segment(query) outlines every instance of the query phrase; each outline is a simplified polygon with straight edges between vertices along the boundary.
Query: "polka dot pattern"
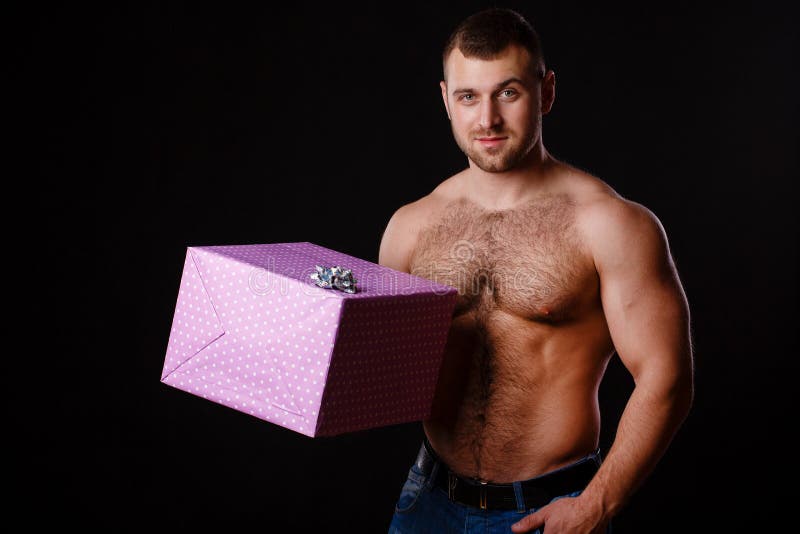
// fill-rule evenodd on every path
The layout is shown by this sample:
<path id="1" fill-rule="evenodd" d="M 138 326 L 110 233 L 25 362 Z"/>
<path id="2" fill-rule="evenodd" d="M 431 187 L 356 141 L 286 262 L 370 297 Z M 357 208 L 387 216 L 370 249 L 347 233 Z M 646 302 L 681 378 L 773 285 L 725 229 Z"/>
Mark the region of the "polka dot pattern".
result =
<path id="1" fill-rule="evenodd" d="M 451 320 L 452 308 L 441 295 L 418 294 L 349 301 L 344 309 L 328 375 L 318 435 L 330 435 L 422 419 L 428 416 L 437 380 L 447 332 Z"/>
<path id="2" fill-rule="evenodd" d="M 457 290 L 307 242 L 270 244 L 188 247 L 161 379 L 166 384 L 309 436 L 331 435 L 421 419 L 428 416 Z M 355 295 L 316 286 L 310 276 L 316 265 L 352 268 L 359 290 Z"/>

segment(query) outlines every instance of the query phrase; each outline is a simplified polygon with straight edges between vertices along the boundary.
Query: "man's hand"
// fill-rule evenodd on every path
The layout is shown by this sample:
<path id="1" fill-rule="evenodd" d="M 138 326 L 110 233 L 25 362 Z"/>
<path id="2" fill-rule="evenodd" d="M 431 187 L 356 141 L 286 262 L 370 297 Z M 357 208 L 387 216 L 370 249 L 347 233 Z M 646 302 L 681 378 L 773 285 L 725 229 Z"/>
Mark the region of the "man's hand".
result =
<path id="1" fill-rule="evenodd" d="M 607 523 L 602 520 L 602 514 L 589 504 L 582 501 L 579 495 L 578 497 L 562 497 L 543 507 L 534 513 L 528 515 L 512 526 L 512 532 L 519 533 L 532 531 L 538 528 L 546 527 L 546 534 L 557 534 L 561 533 L 578 534 L 601 534 L 607 531 Z"/>

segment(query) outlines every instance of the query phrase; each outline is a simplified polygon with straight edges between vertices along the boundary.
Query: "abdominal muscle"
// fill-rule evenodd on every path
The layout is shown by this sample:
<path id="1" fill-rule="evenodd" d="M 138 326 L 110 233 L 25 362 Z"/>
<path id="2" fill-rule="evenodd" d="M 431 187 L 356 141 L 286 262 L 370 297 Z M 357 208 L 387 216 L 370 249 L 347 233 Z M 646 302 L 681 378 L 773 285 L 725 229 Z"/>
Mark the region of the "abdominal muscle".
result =
<path id="1" fill-rule="evenodd" d="M 471 311 L 454 319 L 449 334 L 439 380 L 434 398 L 431 416 L 423 422 L 423 428 L 436 453 L 457 474 L 490 482 L 505 483 L 534 477 L 572 462 L 595 450 L 598 445 L 600 422 L 597 393 L 602 374 L 613 351 L 602 314 L 597 310 L 567 324 L 536 323 L 496 308 L 488 313 Z"/>

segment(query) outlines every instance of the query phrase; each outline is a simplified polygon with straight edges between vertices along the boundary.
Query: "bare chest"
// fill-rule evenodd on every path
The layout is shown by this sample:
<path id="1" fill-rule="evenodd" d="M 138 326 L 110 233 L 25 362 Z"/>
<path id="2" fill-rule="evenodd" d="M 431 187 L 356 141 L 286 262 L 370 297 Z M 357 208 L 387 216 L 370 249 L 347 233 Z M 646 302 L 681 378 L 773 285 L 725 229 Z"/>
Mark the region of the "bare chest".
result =
<path id="1" fill-rule="evenodd" d="M 553 323 L 567 320 L 575 315 L 581 307 L 597 291 L 597 276 L 575 225 L 576 206 L 566 197 L 555 197 L 533 202 L 520 209 L 488 212 L 466 201 L 455 202 L 446 207 L 440 217 L 421 232 L 416 249 L 411 259 L 411 273 L 456 287 L 459 292 L 455 315 L 473 312 L 483 316 L 497 309 L 535 321 Z"/>

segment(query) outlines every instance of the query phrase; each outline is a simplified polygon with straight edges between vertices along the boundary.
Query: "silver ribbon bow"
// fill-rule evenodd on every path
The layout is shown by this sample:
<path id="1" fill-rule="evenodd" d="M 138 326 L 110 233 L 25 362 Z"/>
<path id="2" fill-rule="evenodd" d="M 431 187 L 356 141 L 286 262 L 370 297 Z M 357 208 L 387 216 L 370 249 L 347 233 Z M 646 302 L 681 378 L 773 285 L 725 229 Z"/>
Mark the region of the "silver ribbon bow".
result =
<path id="1" fill-rule="evenodd" d="M 357 292 L 356 284 L 357 280 L 354 278 L 350 269 L 343 269 L 339 266 L 335 266 L 328 268 L 316 265 L 316 272 L 309 275 L 315 281 L 317 286 L 324 288 L 331 288 L 338 289 L 351 294 Z"/>

